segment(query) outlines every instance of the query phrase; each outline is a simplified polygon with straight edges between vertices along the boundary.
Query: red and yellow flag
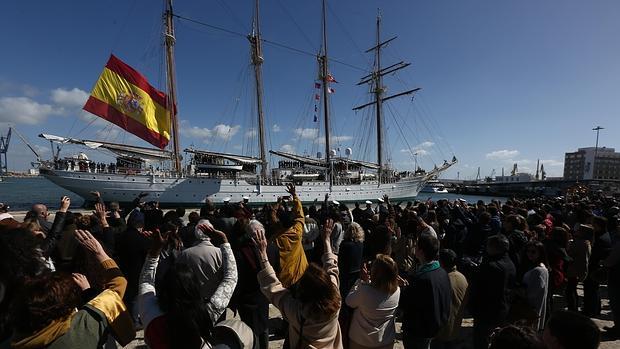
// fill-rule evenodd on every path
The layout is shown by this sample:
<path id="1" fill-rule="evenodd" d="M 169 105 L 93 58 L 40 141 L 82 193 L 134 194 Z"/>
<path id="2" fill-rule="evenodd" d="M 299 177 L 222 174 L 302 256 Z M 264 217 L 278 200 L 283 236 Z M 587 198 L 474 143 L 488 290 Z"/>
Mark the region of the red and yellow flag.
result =
<path id="1" fill-rule="evenodd" d="M 115 124 L 161 149 L 165 148 L 170 139 L 171 115 L 166 94 L 152 87 L 144 76 L 134 69 L 123 62 L 112 54 L 83 109 Z"/>

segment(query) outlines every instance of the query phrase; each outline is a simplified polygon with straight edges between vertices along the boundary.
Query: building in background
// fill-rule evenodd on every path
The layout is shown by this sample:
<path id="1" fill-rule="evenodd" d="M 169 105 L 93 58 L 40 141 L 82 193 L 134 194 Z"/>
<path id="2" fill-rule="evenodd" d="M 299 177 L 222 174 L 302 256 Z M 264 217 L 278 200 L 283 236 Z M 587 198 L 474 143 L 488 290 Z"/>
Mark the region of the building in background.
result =
<path id="1" fill-rule="evenodd" d="M 596 147 L 588 147 L 584 148 L 579 148 L 578 151 L 565 154 L 564 169 L 564 180 L 571 180 L 612 179 L 616 180 L 620 179 L 620 153 L 615 152 L 614 148 L 601 147 L 597 149 Z"/>

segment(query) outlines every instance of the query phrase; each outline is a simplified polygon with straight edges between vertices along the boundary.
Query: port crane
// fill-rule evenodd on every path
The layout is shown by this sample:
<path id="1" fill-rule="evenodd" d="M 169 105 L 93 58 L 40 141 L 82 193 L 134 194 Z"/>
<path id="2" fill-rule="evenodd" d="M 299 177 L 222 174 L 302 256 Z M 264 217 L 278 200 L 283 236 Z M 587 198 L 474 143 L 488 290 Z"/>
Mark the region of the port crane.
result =
<path id="1" fill-rule="evenodd" d="M 10 141 L 11 137 L 12 128 L 9 128 L 8 132 L 6 136 L 0 136 L 0 175 L 8 175 L 7 158 L 7 154 Z"/>

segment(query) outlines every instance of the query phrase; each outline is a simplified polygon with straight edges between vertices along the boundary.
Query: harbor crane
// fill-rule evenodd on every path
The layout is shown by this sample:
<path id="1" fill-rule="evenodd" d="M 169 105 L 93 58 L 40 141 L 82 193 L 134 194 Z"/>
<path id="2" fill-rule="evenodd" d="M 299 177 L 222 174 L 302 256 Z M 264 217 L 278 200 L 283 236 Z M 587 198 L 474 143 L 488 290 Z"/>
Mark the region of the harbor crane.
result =
<path id="1" fill-rule="evenodd" d="M 0 136 L 0 175 L 8 175 L 7 158 L 7 154 L 10 141 L 11 137 L 12 128 L 9 128 L 7 135 L 8 136 Z"/>

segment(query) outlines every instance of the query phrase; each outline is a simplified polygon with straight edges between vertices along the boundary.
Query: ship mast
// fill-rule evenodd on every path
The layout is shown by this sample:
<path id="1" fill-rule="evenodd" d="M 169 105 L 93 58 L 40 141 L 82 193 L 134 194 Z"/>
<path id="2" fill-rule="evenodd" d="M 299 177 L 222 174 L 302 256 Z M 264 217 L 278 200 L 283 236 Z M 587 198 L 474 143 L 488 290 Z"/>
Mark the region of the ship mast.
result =
<path id="1" fill-rule="evenodd" d="M 376 22 L 376 45 L 364 52 L 369 53 L 375 50 L 375 66 L 372 73 L 361 78 L 361 80 L 357 85 L 365 84 L 370 82 L 372 86 L 371 92 L 374 94 L 374 101 L 353 108 L 354 111 L 360 110 L 369 106 L 374 105 L 376 110 L 377 144 L 378 182 L 380 184 L 382 180 L 384 170 L 383 157 L 383 108 L 382 110 L 383 102 L 396 97 L 411 94 L 421 89 L 417 88 L 386 97 L 383 97 L 386 89 L 383 85 L 382 78 L 383 76 L 404 68 L 411 64 L 402 61 L 384 68 L 381 67 L 381 48 L 398 37 L 394 37 L 385 41 L 381 42 L 380 30 L 381 24 L 381 15 L 378 14 Z"/>
<path id="2" fill-rule="evenodd" d="M 375 96 L 376 110 L 377 136 L 377 162 L 379 167 L 378 174 L 378 181 L 381 182 L 383 167 L 383 156 L 382 150 L 383 142 L 382 138 L 383 134 L 382 111 L 382 98 L 384 91 L 382 83 L 382 77 L 379 73 L 381 65 L 381 49 L 380 32 L 381 16 L 378 14 L 376 22 L 376 62 L 375 73 L 376 75 L 374 92 Z"/>
<path id="3" fill-rule="evenodd" d="M 319 57 L 319 59 L 321 70 L 322 90 L 325 134 L 325 155 L 328 178 L 331 185 L 332 179 L 331 163 L 330 130 L 329 101 L 329 85 L 330 79 L 328 69 L 327 31 L 326 27 L 326 0 L 322 0 L 322 30 L 323 38 L 322 53 Z"/>
<path id="4" fill-rule="evenodd" d="M 262 65 L 263 61 L 259 21 L 259 0 L 255 0 L 255 15 L 253 19 L 252 32 L 248 37 L 251 45 L 251 57 L 254 68 L 256 88 L 257 113 L 258 119 L 259 151 L 260 151 L 261 167 L 261 176 L 263 179 L 267 178 L 268 163 L 266 159 L 265 138 L 263 103 Z"/>
<path id="5" fill-rule="evenodd" d="M 172 0 L 167 0 L 166 5 L 166 9 L 164 17 L 165 25 L 165 32 L 164 36 L 165 40 L 166 56 L 167 82 L 169 109 L 170 110 L 173 142 L 173 168 L 176 173 L 180 173 L 181 169 L 179 145 L 179 126 L 178 117 L 176 111 L 177 102 L 176 87 L 176 81 L 174 57 L 174 46 L 175 42 L 173 18 L 173 13 Z"/>

